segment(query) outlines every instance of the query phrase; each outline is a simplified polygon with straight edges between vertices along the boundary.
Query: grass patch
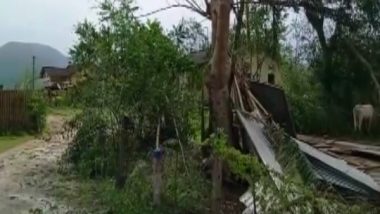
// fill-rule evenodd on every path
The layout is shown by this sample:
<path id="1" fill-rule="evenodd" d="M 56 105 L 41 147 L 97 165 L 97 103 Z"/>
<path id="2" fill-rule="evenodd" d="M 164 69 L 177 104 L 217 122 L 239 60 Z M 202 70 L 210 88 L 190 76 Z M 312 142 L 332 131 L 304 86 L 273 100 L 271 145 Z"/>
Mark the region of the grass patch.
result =
<path id="1" fill-rule="evenodd" d="M 119 191 L 115 189 L 114 179 L 110 177 L 91 179 L 81 176 L 71 163 L 67 163 L 66 160 L 61 160 L 59 171 L 63 179 L 63 184 L 55 187 L 53 193 L 55 197 L 68 203 L 75 207 L 85 208 L 88 213 L 137 214 L 153 213 L 158 214 L 184 214 L 207 213 L 210 195 L 210 183 L 202 174 L 197 161 L 196 151 L 187 148 L 188 154 L 186 161 L 189 172 L 187 174 L 180 155 L 173 150 L 167 148 L 165 152 L 162 194 L 162 205 L 157 207 L 152 204 L 153 196 L 151 158 L 144 158 L 131 162 L 131 166 L 124 189 Z M 70 181 L 76 183 L 76 186 L 69 185 Z M 83 163 L 87 160 L 82 160 Z"/>
<path id="2" fill-rule="evenodd" d="M 6 151 L 24 143 L 34 138 L 33 136 L 29 135 L 16 135 L 14 136 L 0 136 L 0 153 L 2 153 Z"/>

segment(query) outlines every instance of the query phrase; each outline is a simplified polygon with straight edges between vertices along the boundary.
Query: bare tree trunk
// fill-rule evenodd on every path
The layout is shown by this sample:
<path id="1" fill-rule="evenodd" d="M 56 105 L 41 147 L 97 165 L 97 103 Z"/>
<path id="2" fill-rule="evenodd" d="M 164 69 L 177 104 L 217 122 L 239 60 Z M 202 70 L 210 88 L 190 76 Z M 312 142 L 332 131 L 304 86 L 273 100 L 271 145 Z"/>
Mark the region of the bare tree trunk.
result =
<path id="1" fill-rule="evenodd" d="M 229 83 L 229 90 L 231 90 L 231 88 L 234 82 L 234 76 L 236 72 L 237 66 L 237 62 L 238 58 L 239 50 L 241 47 L 241 33 L 243 26 L 243 18 L 246 2 L 247 1 L 243 0 L 240 3 L 236 16 L 237 21 L 236 25 L 234 38 L 232 51 L 231 66 L 231 75 Z M 239 129 L 235 127 L 232 126 L 231 133 L 231 142 L 238 150 L 239 146 Z M 231 108 L 230 117 L 232 118 L 233 113 Z"/>
<path id="2" fill-rule="evenodd" d="M 213 14 L 213 18 L 212 23 L 217 22 L 215 38 L 216 39 L 213 54 L 211 66 L 211 70 L 208 74 L 206 84 L 208 88 L 209 96 L 212 112 L 212 118 L 215 123 L 215 129 L 221 128 L 230 138 L 231 130 L 231 120 L 229 112 L 230 108 L 229 95 L 229 82 L 231 77 L 230 62 L 228 54 L 229 25 L 230 14 L 232 2 L 229 0 L 213 0 L 214 4 L 212 12 Z"/>
<path id="3" fill-rule="evenodd" d="M 323 27 L 325 18 L 323 13 L 317 13 L 314 11 L 322 11 L 323 4 L 322 0 L 317 0 L 311 3 L 306 6 L 305 7 L 305 14 L 308 20 L 316 32 L 318 37 L 319 42 L 321 46 L 323 57 L 323 69 L 324 73 L 323 78 L 323 82 L 325 82 L 325 86 L 328 92 L 331 92 L 333 84 L 330 79 L 326 76 L 330 71 L 332 63 L 332 54 L 331 49 L 328 44 L 327 41 L 324 31 Z"/>
<path id="4" fill-rule="evenodd" d="M 200 107 L 201 123 L 201 142 L 202 142 L 206 139 L 205 122 L 204 99 L 204 88 L 202 84 L 201 98 Z"/>
<path id="5" fill-rule="evenodd" d="M 213 47 L 213 55 L 211 65 L 211 70 L 208 74 L 206 84 L 208 88 L 212 116 L 211 116 L 215 129 L 222 129 L 227 134 L 229 142 L 232 142 L 232 131 L 231 114 L 229 98 L 229 82 L 231 77 L 231 73 L 228 52 L 229 29 L 230 15 L 232 4 L 232 0 L 212 0 L 211 3 L 212 33 L 213 39 L 212 43 Z M 212 213 L 216 214 L 221 212 L 222 192 L 222 163 L 220 159 L 214 155 L 212 175 L 213 184 L 212 197 Z"/>
<path id="6" fill-rule="evenodd" d="M 212 174 L 212 206 L 211 210 L 213 214 L 217 214 L 221 213 L 222 209 L 222 175 L 223 169 L 222 160 L 218 157 L 214 155 L 213 157 Z"/>
<path id="7" fill-rule="evenodd" d="M 345 41 L 346 45 L 348 46 L 350 50 L 359 60 L 366 68 L 368 71 L 374 84 L 377 91 L 377 102 L 380 102 L 380 85 L 376 77 L 375 72 L 373 69 L 373 67 L 371 65 L 362 55 L 354 46 L 352 43 L 346 40 Z"/>
<path id="8" fill-rule="evenodd" d="M 233 82 L 233 76 L 236 70 L 237 59 L 238 49 L 240 48 L 241 42 L 241 30 L 243 26 L 243 20 L 244 10 L 246 2 L 242 0 L 240 3 L 240 5 L 237 14 L 237 18 L 236 16 L 237 21 L 235 31 L 233 47 L 233 50 L 231 62 L 231 73 L 232 77 L 230 79 L 230 89 Z"/>
<path id="9" fill-rule="evenodd" d="M 163 152 L 160 147 L 159 145 L 160 131 L 160 121 L 157 127 L 156 140 L 156 148 L 153 153 L 153 203 L 155 206 L 159 206 L 161 201 L 161 189 L 162 183 L 163 163 Z"/>
<path id="10" fill-rule="evenodd" d="M 119 139 L 118 148 L 117 161 L 118 165 L 115 180 L 115 185 L 116 189 L 120 190 L 123 189 L 126 181 L 127 175 L 127 168 L 128 164 L 127 153 L 127 144 L 133 142 L 128 142 L 128 129 L 129 131 L 131 124 L 131 120 L 130 122 L 129 118 L 123 116 L 121 123 L 122 128 L 121 133 L 121 139 Z"/>

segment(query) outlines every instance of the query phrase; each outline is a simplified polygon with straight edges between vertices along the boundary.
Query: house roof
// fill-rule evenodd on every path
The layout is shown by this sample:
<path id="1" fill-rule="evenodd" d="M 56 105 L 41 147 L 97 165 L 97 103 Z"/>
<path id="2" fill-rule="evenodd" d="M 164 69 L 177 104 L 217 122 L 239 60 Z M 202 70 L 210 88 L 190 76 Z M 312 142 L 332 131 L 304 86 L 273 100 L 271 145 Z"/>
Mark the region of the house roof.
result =
<path id="1" fill-rule="evenodd" d="M 72 77 L 72 76 L 75 72 L 75 66 L 69 65 L 68 67 L 64 68 L 49 66 L 42 67 L 40 74 L 40 78 L 43 78 L 46 73 L 49 78 L 50 78 L 50 81 L 55 82 L 62 82 L 67 80 Z"/>

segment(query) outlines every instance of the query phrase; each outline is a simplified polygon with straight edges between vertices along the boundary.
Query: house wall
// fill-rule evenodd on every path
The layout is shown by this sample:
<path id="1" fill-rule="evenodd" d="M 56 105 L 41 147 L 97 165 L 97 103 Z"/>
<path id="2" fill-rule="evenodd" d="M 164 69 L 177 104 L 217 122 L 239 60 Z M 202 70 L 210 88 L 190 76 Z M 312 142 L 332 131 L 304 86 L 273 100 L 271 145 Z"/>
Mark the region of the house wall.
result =
<path id="1" fill-rule="evenodd" d="M 46 87 L 50 87 L 52 83 L 50 77 L 46 74 L 48 73 L 44 73 L 43 77 L 42 78 L 43 86 Z"/>
<path id="2" fill-rule="evenodd" d="M 262 54 L 260 55 L 255 55 L 250 59 L 248 58 L 244 60 L 244 62 L 246 67 L 248 66 L 247 70 L 252 76 L 256 77 L 255 80 L 264 83 L 268 83 L 268 75 L 270 74 L 274 74 L 275 78 L 275 85 L 280 86 L 282 86 L 283 83 L 282 78 L 280 73 L 280 69 L 278 63 L 270 57 L 269 57 Z"/>

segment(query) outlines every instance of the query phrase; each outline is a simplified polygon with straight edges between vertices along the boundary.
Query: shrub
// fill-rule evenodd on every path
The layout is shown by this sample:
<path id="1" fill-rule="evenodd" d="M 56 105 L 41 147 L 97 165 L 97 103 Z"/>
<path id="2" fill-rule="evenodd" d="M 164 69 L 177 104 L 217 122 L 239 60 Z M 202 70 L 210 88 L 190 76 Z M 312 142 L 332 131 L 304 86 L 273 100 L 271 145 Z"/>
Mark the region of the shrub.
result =
<path id="1" fill-rule="evenodd" d="M 323 132 L 327 131 L 327 127 L 325 122 L 327 118 L 325 107 L 322 100 L 321 89 L 319 85 L 312 80 L 312 73 L 301 65 L 289 63 L 285 63 L 283 66 L 284 88 L 289 102 L 291 107 L 291 112 L 294 119 L 297 131 L 305 133 L 316 132 Z"/>
<path id="2" fill-rule="evenodd" d="M 284 62 L 283 67 L 284 87 L 290 106 L 291 113 L 295 122 L 295 125 L 298 132 L 308 134 L 326 134 L 333 135 L 350 134 L 352 131 L 352 114 L 350 107 L 338 105 L 329 95 L 325 93 L 318 79 L 314 76 L 313 72 L 302 65 L 290 62 Z"/>
<path id="3" fill-rule="evenodd" d="M 59 197 L 63 197 L 67 199 L 78 198 L 77 202 L 89 209 L 90 213 L 102 210 L 106 213 L 122 214 L 127 213 L 134 214 L 146 213 L 169 214 L 182 213 L 186 214 L 195 213 L 207 213 L 207 208 L 209 204 L 210 192 L 211 184 L 202 174 L 197 161 L 196 160 L 196 149 L 186 148 L 186 171 L 180 152 L 170 149 L 165 149 L 165 160 L 163 178 L 164 181 L 162 191 L 161 206 L 157 207 L 153 206 L 152 202 L 153 198 L 151 158 L 146 155 L 135 161 L 131 168 L 125 187 L 121 190 L 115 190 L 113 179 L 105 179 L 93 180 L 83 179 L 84 184 L 79 185 L 79 188 L 66 194 L 60 194 Z"/>
<path id="4" fill-rule="evenodd" d="M 44 99 L 41 93 L 37 92 L 31 92 L 27 99 L 27 115 L 29 116 L 30 120 L 30 127 L 29 127 L 31 131 L 39 133 L 44 129 L 46 122 L 47 107 Z"/>
<path id="5" fill-rule="evenodd" d="M 77 116 L 71 122 L 71 124 L 77 131 L 73 140 L 66 152 L 64 158 L 67 161 L 73 164 L 75 170 L 81 175 L 88 178 L 112 176 L 115 172 L 116 160 L 116 151 L 115 142 L 111 141 L 115 139 L 109 131 L 110 127 L 107 123 L 107 118 L 102 114 L 94 110 L 88 110 Z"/>

